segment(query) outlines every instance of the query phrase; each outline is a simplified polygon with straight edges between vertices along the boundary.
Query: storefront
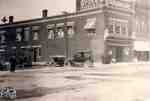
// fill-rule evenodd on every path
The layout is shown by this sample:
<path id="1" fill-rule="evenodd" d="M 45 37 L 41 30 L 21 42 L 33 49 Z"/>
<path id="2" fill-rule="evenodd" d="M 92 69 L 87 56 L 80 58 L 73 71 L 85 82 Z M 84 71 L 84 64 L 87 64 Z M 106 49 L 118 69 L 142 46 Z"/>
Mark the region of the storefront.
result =
<path id="1" fill-rule="evenodd" d="M 107 60 L 107 63 L 114 63 L 123 62 L 127 62 L 131 61 L 132 55 L 132 45 L 133 41 L 130 39 L 118 39 L 108 38 L 105 43 L 106 47 L 105 45 L 105 57 L 107 58 L 106 62 Z"/>
<path id="2" fill-rule="evenodd" d="M 134 61 L 136 62 L 140 61 L 138 62 L 143 61 L 149 61 L 150 59 L 150 43 L 146 41 L 135 41 L 134 44 Z"/>

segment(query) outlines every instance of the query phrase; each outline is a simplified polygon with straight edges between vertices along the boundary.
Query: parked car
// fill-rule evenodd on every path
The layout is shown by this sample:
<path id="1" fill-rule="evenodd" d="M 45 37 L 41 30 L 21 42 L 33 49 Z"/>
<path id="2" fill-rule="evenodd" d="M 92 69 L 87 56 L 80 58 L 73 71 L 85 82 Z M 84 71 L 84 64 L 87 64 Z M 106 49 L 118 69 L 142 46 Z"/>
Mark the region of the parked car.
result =
<path id="1" fill-rule="evenodd" d="M 50 60 L 51 58 L 50 63 L 51 66 L 62 67 L 65 65 L 66 56 L 62 55 L 56 55 L 54 56 L 50 56 Z"/>
<path id="2" fill-rule="evenodd" d="M 68 63 L 72 66 L 78 67 L 82 67 L 86 65 L 91 66 L 93 64 L 93 60 L 92 53 L 91 51 L 79 51 L 75 53 L 72 59 L 68 60 L 68 62 L 66 63 Z"/>

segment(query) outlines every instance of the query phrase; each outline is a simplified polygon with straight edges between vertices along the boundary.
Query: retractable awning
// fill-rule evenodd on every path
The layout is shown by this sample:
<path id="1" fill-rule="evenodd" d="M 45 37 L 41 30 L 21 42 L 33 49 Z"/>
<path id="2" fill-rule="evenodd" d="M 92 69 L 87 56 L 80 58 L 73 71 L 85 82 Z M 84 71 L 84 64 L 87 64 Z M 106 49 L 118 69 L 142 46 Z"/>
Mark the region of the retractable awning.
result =
<path id="1" fill-rule="evenodd" d="M 84 29 L 96 29 L 96 18 L 90 18 L 89 20 L 88 18 L 84 27 Z"/>
<path id="2" fill-rule="evenodd" d="M 139 51 L 150 51 L 150 43 L 149 42 L 141 41 L 135 41 L 134 44 L 134 50 Z"/>

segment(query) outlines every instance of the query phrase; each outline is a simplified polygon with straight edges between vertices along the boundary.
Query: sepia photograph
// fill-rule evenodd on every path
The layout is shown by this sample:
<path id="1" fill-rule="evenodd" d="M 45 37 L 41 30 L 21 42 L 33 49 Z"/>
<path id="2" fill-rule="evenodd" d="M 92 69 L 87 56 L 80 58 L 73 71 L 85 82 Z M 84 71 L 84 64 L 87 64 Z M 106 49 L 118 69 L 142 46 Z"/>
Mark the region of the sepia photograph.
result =
<path id="1" fill-rule="evenodd" d="M 0 101 L 150 101 L 150 55 L 150 0 L 0 0 Z"/>

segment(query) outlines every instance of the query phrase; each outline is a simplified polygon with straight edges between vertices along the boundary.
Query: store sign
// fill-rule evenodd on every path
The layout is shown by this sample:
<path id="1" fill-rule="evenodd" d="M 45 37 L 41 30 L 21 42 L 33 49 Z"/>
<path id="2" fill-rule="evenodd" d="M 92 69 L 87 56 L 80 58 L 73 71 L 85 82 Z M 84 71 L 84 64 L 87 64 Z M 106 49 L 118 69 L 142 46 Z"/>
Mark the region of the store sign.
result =
<path id="1" fill-rule="evenodd" d="M 95 7 L 97 6 L 98 2 L 98 0 L 81 0 L 80 5 L 81 5 L 81 9 L 96 8 Z"/>

